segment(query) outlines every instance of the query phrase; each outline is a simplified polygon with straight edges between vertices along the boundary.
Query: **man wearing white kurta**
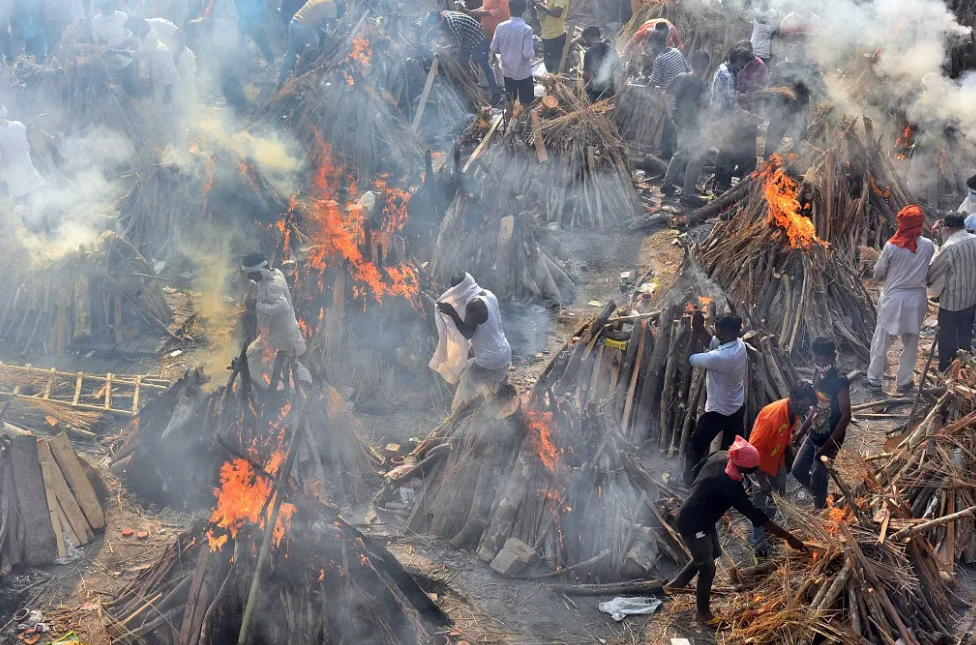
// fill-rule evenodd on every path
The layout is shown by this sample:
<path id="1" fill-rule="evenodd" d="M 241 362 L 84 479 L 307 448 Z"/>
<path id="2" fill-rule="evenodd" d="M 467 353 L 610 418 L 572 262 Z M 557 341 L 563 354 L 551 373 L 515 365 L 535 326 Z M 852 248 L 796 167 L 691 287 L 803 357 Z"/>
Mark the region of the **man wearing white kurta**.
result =
<path id="1" fill-rule="evenodd" d="M 905 392 L 912 388 L 920 329 L 927 311 L 926 278 L 929 264 L 935 252 L 935 246 L 931 241 L 921 236 L 924 215 L 917 206 L 908 206 L 897 214 L 898 232 L 886 243 L 874 269 L 874 277 L 885 281 L 879 304 L 877 323 L 871 345 L 867 382 L 869 388 L 878 391 L 882 388 L 888 350 L 896 337 L 901 337 L 903 346 L 896 382 L 899 392 Z"/>

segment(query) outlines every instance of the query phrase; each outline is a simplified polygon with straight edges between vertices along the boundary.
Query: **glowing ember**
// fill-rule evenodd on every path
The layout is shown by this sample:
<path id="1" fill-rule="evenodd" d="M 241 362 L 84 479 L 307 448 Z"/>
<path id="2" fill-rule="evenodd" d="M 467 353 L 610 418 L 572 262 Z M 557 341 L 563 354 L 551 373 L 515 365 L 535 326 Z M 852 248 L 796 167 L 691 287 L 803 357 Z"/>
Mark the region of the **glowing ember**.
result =
<path id="1" fill-rule="evenodd" d="M 551 412 L 539 412 L 530 407 L 525 407 L 525 417 L 529 430 L 528 437 L 543 466 L 551 473 L 555 475 L 557 471 L 558 461 L 558 449 L 552 439 L 552 429 L 553 421 Z"/>
<path id="2" fill-rule="evenodd" d="M 353 49 L 349 57 L 364 67 L 368 66 L 371 60 L 372 54 L 369 39 L 363 36 L 357 36 L 353 38 L 352 45 Z"/>
<path id="3" fill-rule="evenodd" d="M 758 172 L 763 182 L 764 195 L 768 205 L 767 223 L 781 229 L 786 235 L 791 247 L 808 249 L 815 243 L 826 244 L 816 237 L 815 228 L 812 221 L 800 213 L 801 208 L 798 198 L 798 184 L 786 174 L 782 167 L 782 159 L 774 154 L 769 161 L 763 163 Z"/>
<path id="4" fill-rule="evenodd" d="M 263 525 L 265 518 L 259 517 L 271 490 L 270 479 L 255 472 L 247 460 L 236 458 L 227 462 L 221 467 L 219 488 L 214 489 L 214 493 L 217 498 L 216 506 L 210 518 L 212 526 L 207 532 L 211 550 L 217 551 L 228 541 L 228 537 L 236 537 L 239 530 L 249 523 Z M 278 545 L 282 539 L 296 509 L 292 504 L 282 502 L 273 534 L 274 544 Z M 277 451 L 268 462 L 268 473 L 275 474 L 284 461 L 284 455 Z M 265 516 L 270 514 L 270 503 Z M 222 528 L 223 532 L 215 531 Z"/>

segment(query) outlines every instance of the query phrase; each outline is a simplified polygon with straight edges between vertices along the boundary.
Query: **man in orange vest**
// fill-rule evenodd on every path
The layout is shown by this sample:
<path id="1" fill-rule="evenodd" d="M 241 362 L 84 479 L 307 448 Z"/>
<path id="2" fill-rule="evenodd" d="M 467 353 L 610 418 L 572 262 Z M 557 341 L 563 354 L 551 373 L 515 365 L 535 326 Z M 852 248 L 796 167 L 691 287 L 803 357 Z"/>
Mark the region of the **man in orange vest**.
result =
<path id="1" fill-rule="evenodd" d="M 792 386 L 789 398 L 775 401 L 762 408 L 755 421 L 749 440 L 759 453 L 759 469 L 756 473 L 760 488 L 753 495 L 753 504 L 771 517 L 773 508 L 771 493 L 775 489 L 779 495 L 785 494 L 786 475 L 789 471 L 787 453 L 801 417 L 817 404 L 817 396 L 811 384 L 806 381 L 799 381 Z M 764 526 L 756 526 L 753 530 L 752 544 L 758 555 L 764 555 L 766 550 L 765 531 Z"/>

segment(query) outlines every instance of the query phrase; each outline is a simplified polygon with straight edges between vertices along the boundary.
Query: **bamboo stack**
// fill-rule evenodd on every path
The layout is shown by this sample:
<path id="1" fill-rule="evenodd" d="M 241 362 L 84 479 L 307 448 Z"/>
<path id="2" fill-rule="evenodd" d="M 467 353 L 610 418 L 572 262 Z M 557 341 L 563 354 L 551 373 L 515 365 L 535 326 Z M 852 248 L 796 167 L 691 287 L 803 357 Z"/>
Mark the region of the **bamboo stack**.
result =
<path id="1" fill-rule="evenodd" d="M 286 531 L 271 548 L 246 642 L 313 644 L 349 642 L 391 645 L 427 643 L 433 635 L 453 624 L 386 548 L 350 525 L 340 516 L 336 507 L 297 492 L 288 492 L 288 503 L 294 506 Z M 109 632 L 116 642 L 164 645 L 236 642 L 242 629 L 242 614 L 256 570 L 262 537 L 259 522 L 247 523 L 215 551 L 207 538 L 220 528 L 198 520 L 193 528 L 180 535 L 151 567 L 143 571 L 103 606 Z"/>
<path id="2" fill-rule="evenodd" d="M 93 469 L 77 456 L 66 434 L 60 433 L 48 439 L 39 439 L 29 434 L 20 434 L 5 440 L 0 459 L 0 571 L 4 576 L 20 565 L 34 566 L 51 563 L 60 558 L 68 558 L 74 550 L 91 542 L 95 533 L 105 530 L 105 517 L 101 501 L 91 480 L 99 481 Z"/>
<path id="3" fill-rule="evenodd" d="M 61 357 L 73 344 L 89 342 L 121 342 L 134 336 L 141 327 L 151 327 L 166 333 L 173 316 L 152 265 L 131 245 L 114 232 L 105 232 L 91 248 L 81 246 L 78 251 L 44 266 L 23 265 L 26 273 L 7 282 L 0 296 L 0 342 L 24 355 L 32 351 L 41 351 Z"/>
<path id="4" fill-rule="evenodd" d="M 633 155 L 659 154 L 661 149 L 661 140 L 667 115 L 663 92 L 653 87 L 635 82 L 627 82 L 614 98 L 614 108 L 612 119 L 626 142 L 629 149 Z"/>

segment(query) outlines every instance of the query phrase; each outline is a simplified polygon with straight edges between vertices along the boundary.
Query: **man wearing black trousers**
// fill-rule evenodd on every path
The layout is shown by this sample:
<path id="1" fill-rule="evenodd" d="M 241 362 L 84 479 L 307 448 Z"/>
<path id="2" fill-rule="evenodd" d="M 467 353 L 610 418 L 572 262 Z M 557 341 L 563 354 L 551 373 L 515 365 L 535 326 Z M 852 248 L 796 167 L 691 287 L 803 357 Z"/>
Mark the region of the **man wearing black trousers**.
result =
<path id="1" fill-rule="evenodd" d="M 926 280 L 930 294 L 939 298 L 938 324 L 939 328 L 939 369 L 944 372 L 949 366 L 959 350 L 970 351 L 972 344 L 974 314 L 976 310 L 976 236 L 966 230 L 964 218 L 961 214 L 955 213 L 944 218 L 943 225 L 947 236 L 945 242 L 938 250 L 929 268 Z"/>
<path id="2" fill-rule="evenodd" d="M 716 436 L 722 434 L 721 449 L 728 449 L 737 435 L 743 433 L 744 417 L 744 382 L 747 360 L 747 350 L 739 335 L 741 328 L 741 319 L 733 315 L 722 315 L 715 324 L 715 337 L 711 336 L 705 329 L 703 313 L 697 311 L 692 318 L 692 334 L 689 342 L 690 366 L 706 369 L 706 397 L 705 412 L 699 417 L 686 449 L 683 479 L 686 485 L 691 485 L 695 477 L 694 469 L 707 455 L 711 443 Z"/>

